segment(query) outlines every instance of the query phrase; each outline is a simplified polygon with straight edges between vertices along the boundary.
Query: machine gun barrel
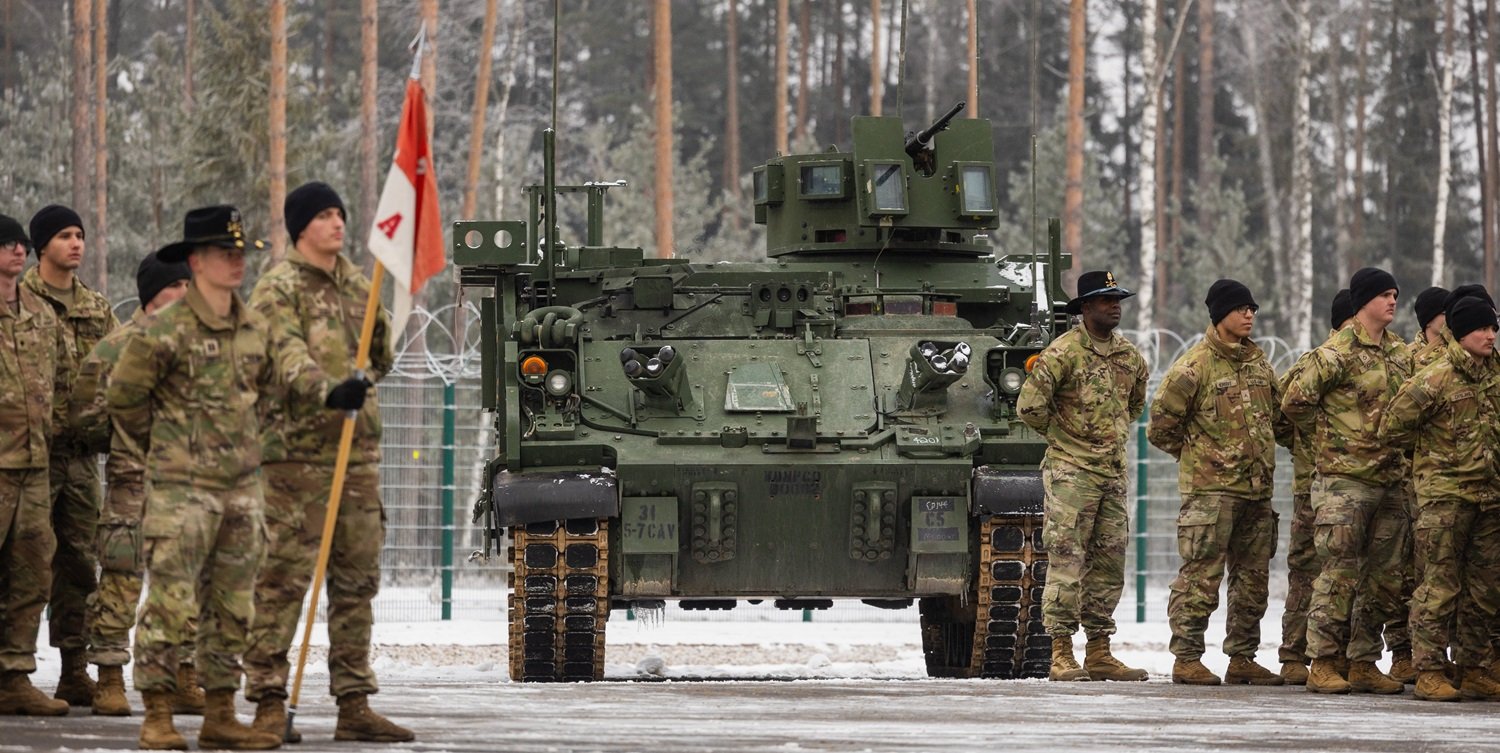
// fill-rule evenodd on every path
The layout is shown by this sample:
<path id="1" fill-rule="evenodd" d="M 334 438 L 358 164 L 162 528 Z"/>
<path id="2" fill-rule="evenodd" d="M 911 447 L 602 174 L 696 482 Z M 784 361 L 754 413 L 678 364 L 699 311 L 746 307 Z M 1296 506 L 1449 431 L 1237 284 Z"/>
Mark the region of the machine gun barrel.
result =
<path id="1" fill-rule="evenodd" d="M 946 130 L 951 120 L 959 114 L 966 106 L 966 101 L 960 101 L 931 125 L 912 136 L 905 144 L 905 150 L 908 155 L 915 157 L 917 153 L 926 148 L 937 133 Z"/>

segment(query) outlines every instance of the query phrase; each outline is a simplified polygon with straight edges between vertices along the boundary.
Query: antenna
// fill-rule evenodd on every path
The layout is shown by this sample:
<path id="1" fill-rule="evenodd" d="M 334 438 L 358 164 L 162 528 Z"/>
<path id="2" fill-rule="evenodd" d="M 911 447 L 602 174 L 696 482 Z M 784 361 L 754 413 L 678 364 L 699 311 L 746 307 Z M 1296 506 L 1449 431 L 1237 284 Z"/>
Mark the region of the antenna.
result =
<path id="1" fill-rule="evenodd" d="M 557 123 L 558 82 L 560 66 L 560 0 L 553 1 L 552 95 L 550 125 L 543 133 L 545 211 L 543 215 L 545 244 L 543 259 L 546 266 L 547 294 L 550 299 L 555 289 L 556 262 L 554 256 L 557 243 L 557 225 L 555 217 L 556 183 L 555 142 Z"/>

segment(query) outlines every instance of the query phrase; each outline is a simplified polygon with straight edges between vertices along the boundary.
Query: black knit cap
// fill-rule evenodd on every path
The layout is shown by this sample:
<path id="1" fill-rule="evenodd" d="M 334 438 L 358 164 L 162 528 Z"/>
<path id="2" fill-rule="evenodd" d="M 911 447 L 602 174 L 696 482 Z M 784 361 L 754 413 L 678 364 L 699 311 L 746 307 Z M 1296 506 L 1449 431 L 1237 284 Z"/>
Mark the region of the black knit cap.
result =
<path id="1" fill-rule="evenodd" d="M 287 194 L 284 203 L 284 214 L 287 230 L 294 245 L 301 233 L 319 213 L 328 208 L 338 208 L 341 217 L 347 220 L 347 214 L 339 194 L 328 184 L 316 180 L 302 185 Z"/>
<path id="2" fill-rule="evenodd" d="M 1346 288 L 1340 290 L 1333 298 L 1330 311 L 1330 329 L 1338 329 L 1356 313 L 1352 307 L 1350 290 Z"/>
<path id="3" fill-rule="evenodd" d="M 1425 329 L 1436 316 L 1445 313 L 1445 306 L 1449 292 L 1446 288 L 1434 286 L 1426 289 L 1417 295 L 1414 304 L 1414 309 L 1420 328 Z"/>
<path id="4" fill-rule="evenodd" d="M 1228 279 L 1219 279 L 1211 285 L 1204 301 L 1209 310 L 1211 322 L 1216 325 L 1231 312 L 1243 306 L 1250 306 L 1253 311 L 1258 311 L 1258 307 L 1249 288 L 1236 280 Z"/>
<path id="5" fill-rule="evenodd" d="M 1447 295 L 1443 307 L 1444 311 L 1450 313 L 1458 301 L 1467 297 L 1476 297 L 1489 304 L 1491 308 L 1495 308 L 1494 300 L 1482 284 L 1471 283 L 1457 286 Z"/>
<path id="6" fill-rule="evenodd" d="M 0 213 L 0 245 L 18 241 L 28 248 L 30 247 L 30 240 L 20 222 L 14 218 Z"/>
<path id="7" fill-rule="evenodd" d="M 1368 303 L 1386 291 L 1395 289 L 1399 294 L 1399 287 L 1394 277 L 1387 271 L 1373 267 L 1365 267 L 1355 272 L 1350 279 L 1349 289 L 1351 294 L 1351 306 L 1354 312 L 1358 312 Z"/>
<path id="8" fill-rule="evenodd" d="M 72 209 L 61 205 L 53 204 L 42 208 L 30 220 L 30 235 L 33 249 L 37 250 L 38 255 L 58 233 L 69 227 L 78 227 L 82 232 L 84 228 L 82 218 Z"/>
<path id="9" fill-rule="evenodd" d="M 140 262 L 136 275 L 136 280 L 140 305 L 143 307 L 156 297 L 161 291 L 179 280 L 190 279 L 191 275 L 187 262 L 172 263 L 161 261 L 157 251 L 149 254 Z"/>
<path id="10" fill-rule="evenodd" d="M 1493 328 L 1500 327 L 1494 308 L 1478 296 L 1468 296 L 1458 300 L 1448 314 L 1447 325 L 1456 341 L 1473 332 L 1486 327 Z"/>

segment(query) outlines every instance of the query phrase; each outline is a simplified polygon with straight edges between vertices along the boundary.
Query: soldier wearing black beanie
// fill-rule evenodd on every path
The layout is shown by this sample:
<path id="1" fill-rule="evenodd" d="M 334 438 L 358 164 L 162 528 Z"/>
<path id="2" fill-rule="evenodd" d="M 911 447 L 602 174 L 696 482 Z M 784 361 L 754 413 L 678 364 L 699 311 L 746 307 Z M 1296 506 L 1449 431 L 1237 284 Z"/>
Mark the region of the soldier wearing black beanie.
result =
<path id="1" fill-rule="evenodd" d="M 314 181 L 302 185 L 288 193 L 284 201 L 284 214 L 286 225 L 291 240 L 294 246 L 305 228 L 325 209 L 336 208 L 343 219 L 347 220 L 347 214 L 339 194 L 328 184 L 318 181 Z"/>
<path id="2" fill-rule="evenodd" d="M 1330 311 L 1330 326 L 1332 330 L 1339 330 L 1350 319 L 1354 316 L 1355 311 L 1352 306 L 1350 290 L 1346 288 L 1340 290 L 1333 298 Z"/>
<path id="3" fill-rule="evenodd" d="M 1414 311 L 1421 329 L 1426 330 L 1433 319 L 1445 313 L 1445 305 L 1449 292 L 1446 288 L 1432 286 L 1418 294 L 1414 303 Z"/>
<path id="4" fill-rule="evenodd" d="M 1351 276 L 1349 288 L 1351 296 L 1351 306 L 1356 314 L 1368 303 L 1387 291 L 1394 290 L 1399 294 L 1399 287 L 1394 277 L 1387 271 L 1373 267 L 1366 267 L 1357 271 Z"/>
<path id="5" fill-rule="evenodd" d="M 1205 304 L 1209 310 L 1211 323 L 1216 325 L 1231 312 L 1245 306 L 1250 306 L 1252 311 L 1258 311 L 1258 306 L 1249 288 L 1236 280 L 1228 279 L 1220 279 L 1212 284 L 1205 299 Z"/>
<path id="6" fill-rule="evenodd" d="M 1497 328 L 1498 324 L 1495 309 L 1476 296 L 1468 296 L 1455 303 L 1448 317 L 1448 326 L 1455 340 L 1461 340 L 1472 332 L 1484 328 Z"/>

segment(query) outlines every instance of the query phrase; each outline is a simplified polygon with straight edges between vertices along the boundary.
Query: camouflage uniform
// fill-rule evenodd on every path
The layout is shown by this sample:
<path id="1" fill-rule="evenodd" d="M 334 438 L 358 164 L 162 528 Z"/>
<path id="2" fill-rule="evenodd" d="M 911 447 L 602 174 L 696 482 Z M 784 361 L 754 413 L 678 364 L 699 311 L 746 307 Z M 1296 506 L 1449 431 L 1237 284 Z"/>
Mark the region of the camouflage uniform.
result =
<path id="1" fill-rule="evenodd" d="M 157 312 L 126 345 L 110 377 L 105 399 L 116 428 L 147 449 L 147 498 L 142 530 L 148 587 L 136 634 L 134 684 L 144 692 L 174 692 L 179 663 L 194 639 L 187 626 L 195 613 L 202 621 L 197 650 L 199 684 L 208 692 L 238 689 L 240 678 L 239 655 L 243 653 L 252 615 L 252 587 L 264 555 L 265 537 L 256 398 L 274 380 L 265 322 L 235 295 L 228 319 L 215 315 L 197 288 L 191 287 L 183 301 Z"/>
<path id="2" fill-rule="evenodd" d="M 1315 463 L 1312 438 L 1295 431 L 1291 451 L 1293 466 L 1293 503 L 1287 555 L 1288 587 L 1282 620 L 1282 643 L 1277 654 L 1280 662 L 1307 663 L 1306 641 L 1307 619 L 1314 581 L 1321 569 L 1313 539 L 1315 526 L 1311 497 Z M 1299 358 L 1280 380 L 1280 390 L 1283 395 L 1289 383 L 1294 380 L 1311 358 L 1312 350 Z"/>
<path id="3" fill-rule="evenodd" d="M 1458 664 L 1471 667 L 1482 664 L 1488 648 L 1490 627 L 1500 609 L 1500 488 L 1495 451 L 1500 415 L 1500 370 L 1492 359 L 1478 360 L 1451 339 L 1441 357 L 1404 384 L 1386 410 L 1380 426 L 1380 438 L 1395 446 L 1414 449 L 1413 462 L 1419 506 L 1415 535 L 1417 552 L 1425 567 L 1411 607 L 1411 631 L 1417 670 L 1443 670 L 1447 647 L 1452 643 Z M 1457 622 L 1451 642 L 1449 638 L 1456 612 Z"/>
<path id="4" fill-rule="evenodd" d="M 271 392 L 261 400 L 266 411 L 262 437 L 270 549 L 255 588 L 255 620 L 245 658 L 248 700 L 285 696 L 289 670 L 288 655 L 312 577 L 325 518 L 344 414 L 326 409 L 321 394 L 299 399 Z M 379 558 L 384 539 L 384 513 L 379 493 L 380 425 L 378 404 L 372 389 L 357 417 L 354 439 L 327 570 L 330 685 L 333 696 L 378 692 L 375 674 L 369 663 L 373 600 L 380 585 Z M 330 387 L 351 376 L 369 290 L 369 279 L 341 255 L 332 274 L 311 264 L 294 248 L 286 256 L 260 279 L 250 298 L 251 306 L 268 320 L 277 349 L 310 373 L 321 374 Z M 372 340 L 369 379 L 378 381 L 392 366 L 388 316 L 381 310 Z"/>
<path id="5" fill-rule="evenodd" d="M 1125 450 L 1130 427 L 1144 409 L 1148 370 L 1139 352 L 1118 331 L 1101 343 L 1079 325 L 1055 340 L 1041 354 L 1018 399 L 1019 418 L 1049 441 L 1042 468 L 1046 502 L 1043 538 L 1049 552 L 1049 573 L 1043 596 L 1043 619 L 1048 633 L 1055 637 L 1073 635 L 1081 624 L 1088 638 L 1105 637 L 1115 633 L 1113 613 L 1123 590 L 1124 556 L 1127 544 L 1128 518 L 1125 508 Z"/>
<path id="6" fill-rule="evenodd" d="M 1218 603 L 1219 590 L 1227 565 L 1230 577 L 1224 651 L 1227 656 L 1253 658 L 1260 644 L 1259 625 L 1268 601 L 1269 562 L 1275 551 L 1277 516 L 1271 507 L 1276 440 L 1289 441 L 1290 429 L 1279 412 L 1280 395 L 1274 372 L 1260 347 L 1248 339 L 1240 344 L 1225 343 L 1211 326 L 1203 339 L 1174 363 L 1164 378 L 1151 407 L 1148 437 L 1152 444 L 1178 459 L 1182 503 L 1178 521 L 1178 548 L 1183 561 L 1169 597 L 1168 616 L 1172 631 L 1171 650 L 1180 660 L 1199 660 L 1205 651 L 1203 635 Z"/>
<path id="7" fill-rule="evenodd" d="M 1412 372 L 1411 352 L 1405 343 L 1387 330 L 1381 342 L 1375 342 L 1356 321 L 1348 323 L 1314 352 L 1304 369 L 1288 384 L 1281 408 L 1303 436 L 1312 436 L 1317 476 L 1312 498 L 1315 516 L 1315 541 L 1322 567 L 1314 586 L 1308 620 L 1308 657 L 1331 660 L 1343 649 L 1352 662 L 1373 662 L 1381 656 L 1381 627 L 1404 606 L 1400 603 L 1403 545 L 1410 528 L 1407 486 L 1408 465 L 1403 454 L 1376 437 L 1382 410 Z"/>
<path id="8" fill-rule="evenodd" d="M 107 487 L 103 503 L 97 543 L 100 571 L 98 588 L 88 599 L 89 662 L 101 666 L 123 666 L 130 661 L 130 630 L 134 627 L 143 584 L 144 564 L 141 557 L 141 523 L 144 511 L 146 462 L 145 451 L 128 433 L 117 429 L 107 413 L 106 394 L 110 373 L 129 339 L 142 330 L 148 315 L 139 308 L 129 321 L 106 336 L 81 363 L 69 402 L 69 422 L 74 426 L 78 440 L 92 452 L 108 454 L 105 469 Z M 197 616 L 193 616 L 188 627 L 189 636 L 196 635 Z M 189 637 L 189 651 L 183 660 L 191 661 Z"/>
<path id="9" fill-rule="evenodd" d="M 64 650 L 82 650 L 87 647 L 86 602 L 97 586 L 95 544 L 101 501 L 97 455 L 82 444 L 69 428 L 66 413 L 71 381 L 57 398 L 49 470 L 53 525 L 57 544 L 52 564 L 53 576 L 49 615 L 49 645 Z M 118 323 L 108 300 L 75 278 L 71 305 L 56 297 L 41 278 L 38 265 L 32 267 L 21 277 L 21 285 L 50 303 L 65 332 L 65 347 L 59 354 L 60 366 L 70 374 L 77 373 L 78 364 Z"/>
<path id="10" fill-rule="evenodd" d="M 51 498 L 48 487 L 48 442 L 52 429 L 61 327 L 51 306 L 22 286 L 18 294 L 19 311 L 0 303 L 0 533 L 0 646 L 0 672 L 35 672 L 36 643 L 41 616 L 47 602 L 52 580 L 50 564 L 56 545 L 50 519 Z"/>

